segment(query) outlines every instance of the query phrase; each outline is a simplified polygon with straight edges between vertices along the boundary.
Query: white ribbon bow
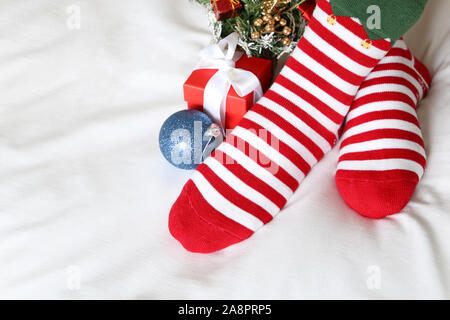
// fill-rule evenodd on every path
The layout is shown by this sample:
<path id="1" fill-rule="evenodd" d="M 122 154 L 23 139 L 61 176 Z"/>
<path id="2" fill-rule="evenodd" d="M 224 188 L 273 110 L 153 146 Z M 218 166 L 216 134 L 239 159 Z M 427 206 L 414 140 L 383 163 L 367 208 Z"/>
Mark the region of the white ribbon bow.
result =
<path id="1" fill-rule="evenodd" d="M 263 96 L 263 92 L 261 84 L 258 78 L 252 72 L 235 68 L 235 62 L 242 57 L 242 53 L 236 51 L 239 38 L 239 35 L 235 32 L 223 39 L 218 44 L 213 44 L 207 47 L 200 52 L 201 59 L 196 68 L 197 69 L 218 69 L 218 72 L 210 79 L 205 88 L 204 93 L 203 111 L 209 115 L 215 123 L 219 124 L 225 129 L 226 97 L 231 87 L 233 87 L 238 95 L 243 98 L 254 91 L 254 103 Z"/>

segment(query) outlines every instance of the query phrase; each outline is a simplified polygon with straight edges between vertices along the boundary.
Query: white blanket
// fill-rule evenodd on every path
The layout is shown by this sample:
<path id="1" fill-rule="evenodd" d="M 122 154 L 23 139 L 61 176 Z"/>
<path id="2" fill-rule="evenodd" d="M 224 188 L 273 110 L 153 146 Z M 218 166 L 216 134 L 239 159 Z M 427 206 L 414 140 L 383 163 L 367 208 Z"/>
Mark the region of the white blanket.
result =
<path id="1" fill-rule="evenodd" d="M 407 40 L 418 57 L 422 58 L 435 77 L 431 92 L 421 105 L 419 113 L 429 156 L 427 171 L 412 201 L 402 213 L 380 221 L 373 221 L 360 216 L 345 205 L 334 185 L 334 174 L 337 158 L 336 149 L 317 165 L 279 216 L 247 241 L 212 255 L 197 255 L 186 252 L 168 233 L 167 220 L 170 208 L 191 173 L 172 168 L 161 156 L 158 145 L 159 127 L 170 114 L 183 108 L 182 84 L 198 60 L 198 53 L 210 40 L 208 20 L 202 8 L 186 0 L 33 0 L 1 0 L 0 9 L 0 298 L 39 298 L 78 299 L 99 298 L 140 299 L 247 298 L 251 299 L 356 298 L 450 298 L 450 19 L 450 0 L 431 0 L 422 19 L 408 35 Z"/>

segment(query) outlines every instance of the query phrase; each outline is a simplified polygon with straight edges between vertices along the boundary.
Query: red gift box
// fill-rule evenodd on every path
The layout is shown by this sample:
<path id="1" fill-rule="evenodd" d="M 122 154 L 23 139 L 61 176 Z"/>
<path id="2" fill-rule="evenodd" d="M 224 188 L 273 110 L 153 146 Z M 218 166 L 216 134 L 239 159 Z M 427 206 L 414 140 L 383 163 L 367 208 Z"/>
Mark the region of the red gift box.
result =
<path id="1" fill-rule="evenodd" d="M 242 9 L 242 4 L 240 0 L 211 0 L 211 2 L 216 18 L 218 21 L 222 21 L 228 19 L 233 18 L 240 14 L 240 13 Z"/>
<path id="2" fill-rule="evenodd" d="M 301 11 L 304 18 L 306 20 L 309 22 L 311 20 L 314 10 L 316 6 L 316 1 L 314 0 L 307 0 L 303 2 L 297 8 Z"/>
<path id="3" fill-rule="evenodd" d="M 190 76 L 184 84 L 184 98 L 188 105 L 188 109 L 203 110 L 204 92 L 206 86 L 209 81 L 215 74 L 219 70 L 215 69 L 196 69 Z M 225 129 L 232 129 L 236 127 L 238 123 L 247 112 L 254 105 L 254 93 L 251 93 L 241 98 L 232 86 L 226 97 Z M 244 55 L 236 63 L 235 68 L 252 72 L 259 80 L 264 93 L 268 89 L 272 78 L 272 61 L 260 58 L 250 58 Z"/>

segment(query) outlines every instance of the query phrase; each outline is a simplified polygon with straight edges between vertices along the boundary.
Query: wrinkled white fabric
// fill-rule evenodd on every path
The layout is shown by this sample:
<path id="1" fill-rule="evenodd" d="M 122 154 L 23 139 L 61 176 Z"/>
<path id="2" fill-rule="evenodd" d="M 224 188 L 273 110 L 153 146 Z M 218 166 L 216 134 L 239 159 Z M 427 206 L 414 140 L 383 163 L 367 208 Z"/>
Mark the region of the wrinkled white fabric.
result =
<path id="1" fill-rule="evenodd" d="M 423 17 L 405 39 L 431 71 L 435 79 L 430 93 L 420 106 L 419 113 L 428 154 L 428 168 L 414 197 L 403 213 L 381 221 L 374 221 L 361 217 L 346 206 L 335 188 L 333 177 L 337 159 L 336 149 L 318 164 L 278 218 L 248 240 L 213 255 L 195 255 L 184 251 L 168 234 L 167 219 L 170 208 L 190 174 L 171 167 L 160 154 L 158 146 L 159 127 L 170 114 L 183 108 L 182 84 L 198 61 L 198 54 L 210 41 L 208 20 L 202 8 L 186 0 L 131 0 L 127 1 L 95 0 L 38 0 L 30 1 L 2 0 L 0 8 L 0 298 L 53 298 L 66 299 L 117 298 L 121 299 L 270 298 L 302 299 L 307 298 L 450 298 L 450 79 L 450 1 L 431 0 Z"/>

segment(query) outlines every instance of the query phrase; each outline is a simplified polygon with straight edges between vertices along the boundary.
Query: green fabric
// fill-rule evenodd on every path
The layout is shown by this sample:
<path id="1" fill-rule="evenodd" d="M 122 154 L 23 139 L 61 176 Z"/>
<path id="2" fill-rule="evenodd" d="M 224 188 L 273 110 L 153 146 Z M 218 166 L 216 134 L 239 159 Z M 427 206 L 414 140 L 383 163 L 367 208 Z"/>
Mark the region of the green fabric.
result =
<path id="1" fill-rule="evenodd" d="M 371 40 L 389 38 L 394 42 L 404 35 L 419 19 L 423 11 L 428 0 L 330 0 L 334 14 L 338 16 L 354 17 L 359 19 Z M 381 14 L 377 15 L 377 10 Z M 375 6 L 378 6 L 379 10 Z"/>

